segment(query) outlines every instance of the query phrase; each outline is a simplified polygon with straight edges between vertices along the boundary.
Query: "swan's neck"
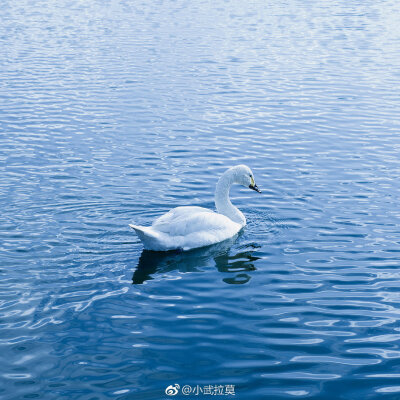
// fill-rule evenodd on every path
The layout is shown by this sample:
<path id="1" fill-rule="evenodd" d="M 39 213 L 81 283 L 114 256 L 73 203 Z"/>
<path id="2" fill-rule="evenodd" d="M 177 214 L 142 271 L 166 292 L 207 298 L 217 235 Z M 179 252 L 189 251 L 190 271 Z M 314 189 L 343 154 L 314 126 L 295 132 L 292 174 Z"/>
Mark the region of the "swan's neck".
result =
<path id="1" fill-rule="evenodd" d="M 215 198 L 215 203 L 217 212 L 226 216 L 235 222 L 242 226 L 246 226 L 246 220 L 244 216 L 241 211 L 232 204 L 229 198 L 229 191 L 231 186 L 234 182 L 234 175 L 230 169 L 221 176 L 218 182 L 216 187 Z"/>

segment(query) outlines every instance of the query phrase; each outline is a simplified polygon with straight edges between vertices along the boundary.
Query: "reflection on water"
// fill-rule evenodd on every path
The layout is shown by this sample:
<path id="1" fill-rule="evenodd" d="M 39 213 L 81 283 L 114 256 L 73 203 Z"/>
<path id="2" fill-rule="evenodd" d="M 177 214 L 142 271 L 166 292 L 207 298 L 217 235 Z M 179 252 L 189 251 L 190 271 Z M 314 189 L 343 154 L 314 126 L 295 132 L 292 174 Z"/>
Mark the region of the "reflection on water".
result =
<path id="1" fill-rule="evenodd" d="M 250 275 L 245 272 L 255 271 L 254 262 L 260 258 L 252 254 L 258 246 L 253 244 L 239 250 L 232 252 L 232 247 L 238 235 L 223 242 L 203 248 L 196 249 L 186 252 L 171 251 L 167 252 L 159 252 L 147 250 L 143 250 L 141 254 L 135 271 L 132 278 L 133 284 L 141 284 L 148 280 L 154 279 L 154 275 L 161 275 L 173 271 L 177 271 L 181 273 L 196 272 L 200 272 L 207 267 L 216 267 L 218 271 L 225 273 L 231 273 L 232 276 L 225 277 L 221 280 L 229 284 L 242 284 L 246 283 L 251 279 Z"/>

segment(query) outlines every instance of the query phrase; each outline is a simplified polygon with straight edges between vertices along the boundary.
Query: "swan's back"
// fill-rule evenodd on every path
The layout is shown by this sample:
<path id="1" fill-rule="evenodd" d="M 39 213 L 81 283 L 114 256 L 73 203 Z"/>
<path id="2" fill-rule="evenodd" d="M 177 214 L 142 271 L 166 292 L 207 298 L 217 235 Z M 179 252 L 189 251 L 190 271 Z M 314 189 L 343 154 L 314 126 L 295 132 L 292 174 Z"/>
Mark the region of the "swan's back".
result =
<path id="1" fill-rule="evenodd" d="M 202 207 L 192 206 L 184 206 L 182 207 L 178 207 L 171 210 L 154 221 L 152 225 L 152 228 L 158 231 L 175 236 L 183 236 L 198 231 L 209 229 L 211 228 L 218 229 L 218 223 L 212 218 L 218 215 L 217 213 Z"/>

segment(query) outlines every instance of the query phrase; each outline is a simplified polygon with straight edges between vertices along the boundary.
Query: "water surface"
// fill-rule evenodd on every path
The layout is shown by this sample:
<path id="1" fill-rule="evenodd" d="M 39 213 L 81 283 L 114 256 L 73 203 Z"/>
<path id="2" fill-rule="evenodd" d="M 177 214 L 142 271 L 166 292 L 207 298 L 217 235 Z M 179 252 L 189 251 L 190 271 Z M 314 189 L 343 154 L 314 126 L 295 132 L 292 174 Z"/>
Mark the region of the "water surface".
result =
<path id="1" fill-rule="evenodd" d="M 0 105 L 0 395 L 2 399 L 165 399 L 168 385 L 234 385 L 236 395 L 211 396 L 251 400 L 304 398 L 311 399 L 400 398 L 400 315 L 399 108 L 400 104 L 399 9 L 395 1 L 271 1 L 84 1 L 32 1 L 3 2 L 0 12 Z M 194 252 L 162 254 L 147 252 L 127 225 L 132 222 L 145 225 L 174 206 L 197 205 L 213 208 L 215 180 L 228 167 L 242 162 L 251 166 L 263 195 L 235 186 L 231 198 L 247 217 L 248 224 L 242 235 L 227 243 Z M 212 398 L 203 394 L 179 395 L 173 398 Z"/>

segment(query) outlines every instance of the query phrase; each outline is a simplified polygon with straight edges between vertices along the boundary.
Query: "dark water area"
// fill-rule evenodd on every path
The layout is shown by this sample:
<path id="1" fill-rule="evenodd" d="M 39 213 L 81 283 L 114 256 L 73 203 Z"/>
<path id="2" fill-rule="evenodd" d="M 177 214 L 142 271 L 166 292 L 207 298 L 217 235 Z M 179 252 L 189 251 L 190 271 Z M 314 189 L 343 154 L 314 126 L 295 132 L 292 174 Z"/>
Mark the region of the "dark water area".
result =
<path id="1" fill-rule="evenodd" d="M 36 399 L 228 399 L 400 399 L 400 209 L 399 204 L 400 8 L 396 1 L 250 1 L 50 1 L 5 1 L 0 9 L 0 373 L 0 398 L 5 400 Z M 146 251 L 128 224 L 150 225 L 154 218 L 176 206 L 195 205 L 212 208 L 216 180 L 228 167 L 243 163 L 249 165 L 263 194 L 233 186 L 231 200 L 246 216 L 248 225 L 238 237 L 215 246 L 190 252 L 161 254 Z M 224 394 L 194 393 L 195 387 L 224 386 Z M 166 387 L 179 384 L 177 396 L 167 396 Z M 184 384 L 192 387 L 190 395 L 182 394 Z M 225 393 L 228 385 L 236 394 Z"/>

